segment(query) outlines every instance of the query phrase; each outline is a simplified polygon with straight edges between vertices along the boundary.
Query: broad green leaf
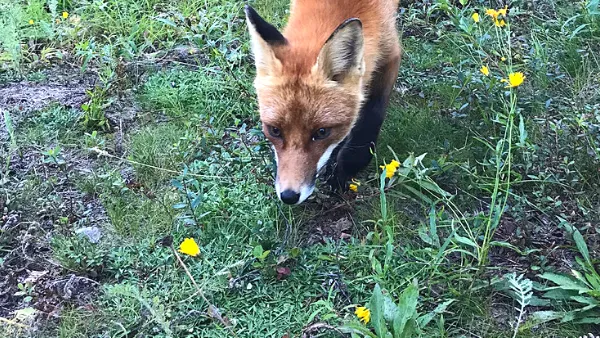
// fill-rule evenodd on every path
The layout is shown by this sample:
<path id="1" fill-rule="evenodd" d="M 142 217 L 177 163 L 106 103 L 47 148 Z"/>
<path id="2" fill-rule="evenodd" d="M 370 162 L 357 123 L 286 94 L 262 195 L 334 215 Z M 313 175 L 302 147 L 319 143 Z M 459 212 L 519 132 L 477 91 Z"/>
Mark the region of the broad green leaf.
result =
<path id="1" fill-rule="evenodd" d="M 422 193 L 409 185 L 405 185 L 404 187 L 426 203 L 430 205 L 434 203 L 433 202 L 430 198 L 426 196 Z"/>
<path id="2" fill-rule="evenodd" d="M 371 323 L 378 337 L 385 337 L 388 331 L 387 330 L 384 317 L 384 297 L 380 288 L 379 284 L 376 284 L 371 298 L 369 307 L 371 314 Z"/>
<path id="3" fill-rule="evenodd" d="M 433 245 L 434 243 L 433 239 L 431 238 L 424 227 L 420 227 L 418 230 L 418 234 L 421 240 L 426 243 L 430 245 Z"/>
<path id="4" fill-rule="evenodd" d="M 580 303 L 591 305 L 600 305 L 600 303 L 599 301 L 594 299 L 594 298 L 582 296 L 572 296 L 569 298 Z"/>
<path id="5" fill-rule="evenodd" d="M 600 313 L 594 313 L 596 314 L 592 314 L 589 316 L 584 317 L 580 319 L 574 320 L 574 323 L 579 324 L 600 324 Z"/>
<path id="6" fill-rule="evenodd" d="M 454 238 L 455 238 L 457 242 L 470 246 L 474 248 L 478 248 L 478 246 L 475 242 L 468 238 L 461 236 L 456 233 L 455 232 Z"/>
<path id="7" fill-rule="evenodd" d="M 588 286 L 573 278 L 569 276 L 565 275 L 552 273 L 551 272 L 547 272 L 539 276 L 541 278 L 546 279 L 553 282 L 558 285 L 563 289 L 570 290 L 576 290 L 580 292 L 586 292 L 590 290 Z"/>
<path id="8" fill-rule="evenodd" d="M 527 132 L 525 128 L 524 119 L 522 115 L 519 115 L 520 118 L 519 123 L 519 144 L 521 147 L 525 147 L 526 143 L 527 136 L 528 136 Z"/>
<path id="9" fill-rule="evenodd" d="M 555 311 L 538 311 L 533 313 L 532 313 L 527 322 L 527 324 L 522 326 L 520 330 L 521 331 L 528 329 L 534 326 L 558 319 L 564 318 L 565 312 Z"/>
<path id="10" fill-rule="evenodd" d="M 169 26 L 174 27 L 176 28 L 177 26 L 174 22 L 165 18 L 157 18 L 154 20 L 156 20 L 164 24 Z"/>
<path id="11" fill-rule="evenodd" d="M 579 251 L 584 258 L 586 262 L 589 266 L 592 266 L 589 253 L 588 248 L 583 237 L 579 231 L 575 228 L 574 229 L 573 236 L 573 240 L 574 240 Z"/>
<path id="12" fill-rule="evenodd" d="M 398 307 L 389 296 L 384 296 L 384 318 L 386 322 L 392 322 L 395 317 L 395 316 L 398 311 Z"/>
<path id="13" fill-rule="evenodd" d="M 417 322 L 418 322 L 420 328 L 422 328 L 426 327 L 429 323 L 435 316 L 435 315 L 443 313 L 449 305 L 455 301 L 454 299 L 450 299 L 450 300 L 443 302 L 445 303 L 440 304 L 432 311 L 418 318 Z"/>
<path id="14" fill-rule="evenodd" d="M 253 255 L 256 259 L 257 258 L 261 257 L 263 253 L 263 249 L 262 245 L 258 245 L 254 247 L 253 251 Z"/>
<path id="15" fill-rule="evenodd" d="M 600 292 L 600 277 L 596 274 L 587 274 L 586 272 L 585 277 L 585 278 L 589 283 L 596 291 Z"/>
<path id="16" fill-rule="evenodd" d="M 353 322 L 351 322 L 339 328 L 343 333 L 350 333 L 355 337 L 364 337 L 379 338 L 374 334 L 366 327 L 359 323 Z"/>
<path id="17" fill-rule="evenodd" d="M 575 296 L 579 294 L 576 290 L 568 290 L 562 289 L 559 287 L 557 287 L 553 289 L 548 291 L 543 294 L 543 298 L 557 300 L 568 300 L 573 296 Z"/>
<path id="18" fill-rule="evenodd" d="M 405 327 L 408 321 L 413 317 L 416 312 L 417 303 L 418 297 L 418 289 L 415 285 L 411 283 L 402 293 L 399 300 L 398 307 L 398 311 L 397 311 L 393 321 L 393 327 L 394 337 L 405 337 Z"/>

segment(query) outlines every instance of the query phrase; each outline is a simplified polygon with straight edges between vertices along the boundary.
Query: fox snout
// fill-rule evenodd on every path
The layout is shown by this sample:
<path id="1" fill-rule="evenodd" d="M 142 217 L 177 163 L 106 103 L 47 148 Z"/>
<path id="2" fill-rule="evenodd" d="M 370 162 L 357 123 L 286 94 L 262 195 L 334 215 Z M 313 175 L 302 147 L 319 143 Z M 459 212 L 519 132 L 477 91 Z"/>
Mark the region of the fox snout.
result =
<path id="1" fill-rule="evenodd" d="M 305 161 L 289 161 L 281 162 L 277 160 L 277 154 L 275 151 L 275 156 L 277 164 L 277 174 L 275 184 L 276 192 L 279 199 L 286 204 L 294 205 L 304 202 L 312 193 L 315 187 L 316 173 L 316 165 L 313 169 L 309 168 L 311 166 Z"/>

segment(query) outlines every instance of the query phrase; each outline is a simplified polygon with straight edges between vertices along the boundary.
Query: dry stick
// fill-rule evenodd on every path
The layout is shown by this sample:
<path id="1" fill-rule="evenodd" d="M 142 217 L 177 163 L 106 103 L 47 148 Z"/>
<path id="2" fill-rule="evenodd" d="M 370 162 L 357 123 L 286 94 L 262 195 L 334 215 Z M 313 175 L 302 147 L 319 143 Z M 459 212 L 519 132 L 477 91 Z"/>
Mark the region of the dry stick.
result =
<path id="1" fill-rule="evenodd" d="M 194 278 L 191 274 L 186 265 L 182 260 L 180 256 L 172 245 L 170 247 L 175 256 L 189 278 L 195 287 L 197 291 L 196 293 L 199 294 L 202 299 L 207 303 L 210 309 L 212 308 L 217 309 L 207 298 L 202 290 L 196 282 Z M 231 333 L 235 338 L 238 335 L 233 330 L 230 325 L 223 320 L 221 316 L 214 316 L 209 313 L 210 318 L 217 318 L 221 324 L 225 326 Z"/>
<path id="2" fill-rule="evenodd" d="M 175 174 L 180 174 L 179 171 L 158 167 L 151 165 L 131 160 L 121 157 L 113 155 L 104 150 L 102 150 L 96 147 L 92 147 L 87 149 L 100 155 L 128 162 L 130 163 L 158 170 Z M 191 177 L 206 178 L 210 178 L 225 179 L 228 178 L 224 176 L 210 175 L 205 175 L 188 173 Z"/>
<path id="3" fill-rule="evenodd" d="M 7 319 L 3 317 L 0 317 L 0 322 L 3 322 L 9 325 L 13 325 L 22 328 L 27 328 L 27 326 L 23 324 L 17 322 L 13 320 Z"/>
<path id="4" fill-rule="evenodd" d="M 308 333 L 310 332 L 319 330 L 324 329 L 334 331 L 342 335 L 343 335 L 343 332 L 337 328 L 328 324 L 324 323 L 316 323 L 304 328 L 302 332 L 302 338 L 309 338 Z"/>

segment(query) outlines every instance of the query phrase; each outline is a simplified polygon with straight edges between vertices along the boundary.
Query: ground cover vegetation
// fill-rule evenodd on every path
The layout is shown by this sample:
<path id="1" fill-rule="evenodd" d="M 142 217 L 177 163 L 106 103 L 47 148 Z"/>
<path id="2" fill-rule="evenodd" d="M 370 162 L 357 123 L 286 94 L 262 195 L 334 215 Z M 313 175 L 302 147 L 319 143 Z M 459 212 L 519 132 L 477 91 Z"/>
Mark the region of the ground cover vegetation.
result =
<path id="1" fill-rule="evenodd" d="M 483 1 L 463 0 L 401 1 L 397 19 L 404 49 L 403 62 L 372 167 L 355 178 L 350 191 L 338 196 L 321 185 L 307 203 L 292 208 L 277 202 L 272 185 L 274 170 L 270 149 L 260 131 L 252 82 L 254 72 L 242 2 L 219 0 L 24 0 L 0 2 L 0 337 L 577 337 L 600 332 L 600 10 L 598 0 Z M 249 1 L 265 18 L 281 28 L 289 12 L 287 0 Z"/>

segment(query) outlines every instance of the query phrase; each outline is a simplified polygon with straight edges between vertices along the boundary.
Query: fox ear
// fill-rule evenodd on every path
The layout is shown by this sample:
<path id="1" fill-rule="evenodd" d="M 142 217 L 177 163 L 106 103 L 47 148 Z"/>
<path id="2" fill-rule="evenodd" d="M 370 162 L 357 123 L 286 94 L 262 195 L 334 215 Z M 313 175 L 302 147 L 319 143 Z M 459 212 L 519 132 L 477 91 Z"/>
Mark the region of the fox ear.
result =
<path id="1" fill-rule="evenodd" d="M 267 22 L 250 6 L 246 4 L 245 9 L 246 18 L 249 29 L 251 41 L 251 46 L 254 56 L 258 75 L 267 75 L 275 73 L 281 67 L 281 63 L 275 55 L 273 48 L 287 43 L 285 37 L 272 25 Z"/>
<path id="2" fill-rule="evenodd" d="M 363 74 L 364 70 L 364 62 L 363 58 L 364 48 L 364 41 L 361 21 L 357 18 L 353 18 L 345 21 L 335 30 L 325 43 L 320 52 L 317 60 L 317 64 L 320 71 L 330 80 L 338 82 L 342 82 L 350 76 L 359 76 Z"/>

